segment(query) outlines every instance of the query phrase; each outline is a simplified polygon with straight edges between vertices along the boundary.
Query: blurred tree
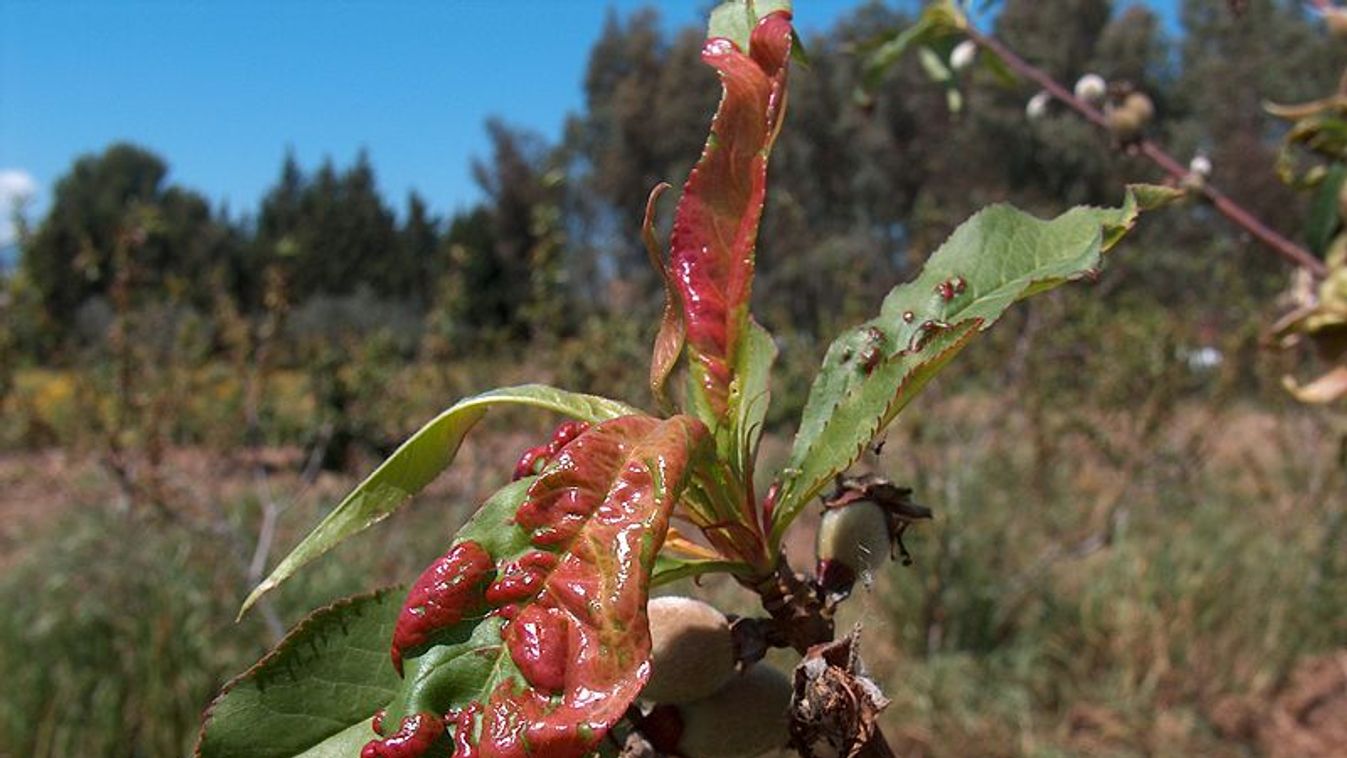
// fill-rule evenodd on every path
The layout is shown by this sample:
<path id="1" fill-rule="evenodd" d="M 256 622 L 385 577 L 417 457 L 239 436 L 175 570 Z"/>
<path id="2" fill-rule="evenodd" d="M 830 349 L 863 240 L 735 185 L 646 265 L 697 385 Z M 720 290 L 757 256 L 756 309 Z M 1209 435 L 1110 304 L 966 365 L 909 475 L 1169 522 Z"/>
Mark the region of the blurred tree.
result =
<path id="1" fill-rule="evenodd" d="M 462 293 L 471 305 L 466 309 L 474 325 L 501 330 L 510 337 L 526 337 L 535 332 L 559 333 L 568 327 L 558 321 L 563 311 L 545 304 L 543 300 L 564 301 L 568 294 L 561 289 L 560 224 L 561 193 L 564 176 L 557 165 L 556 151 L 535 134 L 513 128 L 494 118 L 486 124 L 493 151 L 489 160 L 474 160 L 473 175 L 487 198 L 485 205 L 491 226 L 490 245 L 485 249 L 461 248 L 475 258 L 464 262 L 468 285 Z M 549 317 L 542 323 L 528 317 L 539 309 Z"/>
<path id="2" fill-rule="evenodd" d="M 704 35 L 693 29 L 683 30 L 670 41 L 661 31 L 657 12 L 648 8 L 623 19 L 611 12 L 590 55 L 584 86 L 587 107 L 568 121 L 564 146 L 573 180 L 570 209 L 584 220 L 586 249 L 605 258 L 590 268 L 609 275 L 628 277 L 647 268 L 639 236 L 645 201 L 651 189 L 661 180 L 680 185 L 702 149 L 706 127 L 717 102 L 718 88 L 712 71 L 699 60 Z"/>
<path id="3" fill-rule="evenodd" d="M 399 232 L 395 258 L 389 262 L 387 277 L 391 291 L 405 297 L 419 310 L 424 310 L 434 297 L 434 284 L 445 270 L 444 261 L 439 257 L 438 250 L 440 241 L 439 220 L 430 214 L 427 204 L 419 194 L 414 191 L 408 195 L 406 217 Z"/>
<path id="4" fill-rule="evenodd" d="M 115 251 L 120 244 L 128 247 L 127 263 L 135 269 L 127 274 L 141 291 L 160 291 L 199 303 L 208 302 L 210 294 L 204 284 L 212 267 L 237 265 L 238 239 L 225 221 L 212 212 L 206 200 L 197 193 L 166 184 L 167 166 L 162 159 L 145 149 L 128 144 L 114 144 L 100 154 L 82 156 L 57 183 L 51 208 L 21 248 L 21 265 L 54 328 L 62 331 L 72 325 L 79 306 L 91 297 L 106 294 L 115 277 Z"/>
<path id="5" fill-rule="evenodd" d="M 316 294 L 350 294 L 362 285 L 385 297 L 407 293 L 397 287 L 411 278 L 394 263 L 398 257 L 398 241 L 394 216 L 378 192 L 375 176 L 367 154 L 362 151 L 350 168 L 339 174 L 329 159 L 310 177 L 305 177 L 292 156 L 287 156 L 278 184 L 264 197 L 258 221 L 257 244 L 263 257 L 283 260 L 295 300 L 301 300 Z"/>

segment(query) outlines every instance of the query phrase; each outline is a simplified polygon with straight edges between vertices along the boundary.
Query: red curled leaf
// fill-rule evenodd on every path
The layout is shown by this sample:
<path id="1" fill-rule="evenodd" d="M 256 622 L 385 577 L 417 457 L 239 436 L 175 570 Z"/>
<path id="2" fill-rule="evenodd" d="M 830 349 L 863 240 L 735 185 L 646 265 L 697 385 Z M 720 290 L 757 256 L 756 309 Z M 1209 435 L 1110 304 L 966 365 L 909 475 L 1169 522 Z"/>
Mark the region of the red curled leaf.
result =
<path id="1" fill-rule="evenodd" d="M 427 712 L 444 716 L 454 733 L 437 740 L 432 754 L 451 745 L 459 758 L 576 758 L 590 752 L 633 701 L 648 677 L 649 635 L 645 608 L 655 559 L 668 531 L 669 515 L 679 495 L 694 453 L 708 436 L 705 426 L 687 415 L 663 420 L 631 415 L 585 429 L 569 428 L 547 468 L 536 478 L 511 484 L 490 500 L 458 534 L 453 548 L 427 570 L 410 594 L 399 623 L 393 649 L 408 651 L 402 691 L 388 707 L 389 720 Z"/>
<path id="2" fill-rule="evenodd" d="M 360 758 L 419 758 L 427 753 L 445 732 L 445 725 L 442 718 L 433 714 L 420 713 L 404 718 L 397 732 L 386 738 L 370 741 L 361 751 Z"/>
<path id="3" fill-rule="evenodd" d="M 767 160 L 785 110 L 787 65 L 792 37 L 789 12 L 777 11 L 762 18 L 753 30 L 747 54 L 729 39 L 715 37 L 707 40 L 701 57 L 720 73 L 724 92 L 704 152 L 688 178 L 677 209 L 671 241 L 669 273 L 681 300 L 696 405 L 704 419 L 719 424 L 729 411 L 729 396 L 737 352 L 747 330 L 756 237 L 765 197 Z"/>
<path id="4" fill-rule="evenodd" d="M 564 447 L 544 473 L 532 484 L 514 519 L 536 549 L 509 565 L 486 593 L 494 600 L 514 603 L 501 609 L 508 620 L 501 634 L 520 679 L 501 681 L 486 704 L 478 746 L 483 758 L 538 756 L 565 758 L 588 753 L 636 697 L 648 676 L 649 634 L 645 608 L 654 561 L 668 528 L 668 520 L 692 451 L 706 435 L 705 427 L 688 416 L 663 421 L 647 417 L 629 417 L 602 423 Z"/>
<path id="5" fill-rule="evenodd" d="M 457 545 L 427 568 L 413 585 L 396 622 L 391 648 L 392 661 L 400 676 L 403 672 L 402 662 L 405 652 L 428 644 L 435 631 L 457 625 L 471 606 L 481 602 L 484 583 L 494 568 L 492 558 L 476 542 L 468 541 Z"/>

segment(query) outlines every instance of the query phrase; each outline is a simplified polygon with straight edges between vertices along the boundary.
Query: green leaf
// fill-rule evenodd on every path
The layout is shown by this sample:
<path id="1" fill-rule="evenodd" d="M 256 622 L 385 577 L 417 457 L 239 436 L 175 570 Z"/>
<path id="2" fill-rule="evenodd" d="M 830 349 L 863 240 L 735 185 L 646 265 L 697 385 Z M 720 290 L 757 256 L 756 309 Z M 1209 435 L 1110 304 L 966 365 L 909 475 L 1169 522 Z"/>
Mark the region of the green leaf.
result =
<path id="1" fill-rule="evenodd" d="M 374 734 L 369 724 L 371 716 L 397 693 L 400 683 L 388 662 L 388 643 L 400 605 L 401 589 L 380 591 L 339 602 L 311 614 L 255 666 L 226 685 L 207 712 L 194 754 L 202 758 L 337 758 L 352 758 Z"/>
<path id="2" fill-rule="evenodd" d="M 591 751 L 644 686 L 650 644 L 645 609 L 652 571 L 693 452 L 707 436 L 704 426 L 685 415 L 667 420 L 630 416 L 598 424 L 565 446 L 539 477 L 505 488 L 460 531 L 448 556 L 486 553 L 496 568 L 488 585 L 461 573 L 428 570 L 413 588 L 393 635 L 395 654 L 406 652 L 407 679 L 385 714 L 385 735 L 405 718 L 419 713 L 448 714 L 464 732 L 454 739 L 478 745 L 483 757 L 530 754 L 548 758 L 577 757 Z M 425 629 L 428 620 L 447 609 L 433 594 L 441 591 L 455 621 L 439 629 Z M 435 642 L 406 647 L 404 641 L 431 639 Z"/>
<path id="3" fill-rule="evenodd" d="M 863 86 L 868 90 L 876 89 L 885 74 L 915 45 L 923 49 L 930 44 L 962 33 L 967 24 L 966 18 L 958 7 L 948 0 L 939 0 L 926 6 L 916 21 L 870 52 L 864 63 Z M 921 65 L 928 66 L 927 61 L 923 60 Z"/>
<path id="4" fill-rule="evenodd" d="M 744 52 L 750 52 L 750 37 L 760 19 L 774 12 L 781 11 L 792 12 L 792 0 L 727 0 L 711 11 L 708 23 L 708 38 L 723 38 L 731 40 Z"/>
<path id="5" fill-rule="evenodd" d="M 1312 251 L 1322 256 L 1342 223 L 1339 198 L 1344 182 L 1347 177 L 1347 166 L 1341 163 L 1334 162 L 1328 169 L 1312 200 L 1305 231 L 1307 241 Z"/>
<path id="6" fill-rule="evenodd" d="M 778 480 L 779 490 L 773 504 L 771 546 L 778 546 L 782 534 L 803 506 L 857 459 L 864 448 L 959 350 L 981 331 L 989 328 L 1013 302 L 1074 279 L 1093 276 L 1101 263 L 1101 255 L 1133 225 L 1139 210 L 1130 187 L 1121 209 L 1076 208 L 1048 222 L 1002 204 L 988 207 L 960 226 L 931 257 L 916 280 L 895 288 L 885 299 L 879 316 L 843 334 L 831 345 L 809 395 L 789 462 Z"/>
<path id="7" fill-rule="evenodd" d="M 279 585 L 304 565 L 322 555 L 343 541 L 387 517 L 427 485 L 452 462 L 464 437 L 491 407 L 499 405 L 522 405 L 560 413 L 591 423 L 640 413 L 623 403 L 600 397 L 570 392 L 542 385 L 523 385 L 516 387 L 498 389 L 462 400 L 438 416 L 413 435 L 330 512 L 305 539 L 282 560 L 267 578 L 250 593 L 240 609 L 240 617 L 264 594 Z"/>
<path id="8" fill-rule="evenodd" d="M 734 379 L 730 385 L 729 406 L 736 413 L 731 427 L 737 436 L 733 449 L 720 451 L 722 458 L 730 460 L 737 454 L 737 474 L 742 477 L 752 477 L 753 462 L 770 402 L 770 373 L 778 353 L 775 342 L 766 329 L 750 319 L 747 334 L 738 352 Z"/>
<path id="9" fill-rule="evenodd" d="M 714 573 L 726 573 L 742 575 L 747 577 L 752 575 L 752 567 L 747 564 L 732 561 L 708 559 L 690 559 L 661 554 L 656 561 L 651 580 L 651 587 L 662 586 L 679 580 Z"/>

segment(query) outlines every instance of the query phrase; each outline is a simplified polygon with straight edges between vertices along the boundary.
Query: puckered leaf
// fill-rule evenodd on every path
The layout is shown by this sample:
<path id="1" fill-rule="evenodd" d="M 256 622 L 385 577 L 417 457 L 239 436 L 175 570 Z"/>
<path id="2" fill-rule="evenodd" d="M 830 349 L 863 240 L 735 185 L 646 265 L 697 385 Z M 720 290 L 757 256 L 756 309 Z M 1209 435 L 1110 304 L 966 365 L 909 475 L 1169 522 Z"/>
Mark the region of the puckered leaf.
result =
<path id="1" fill-rule="evenodd" d="M 563 414 L 592 423 L 638 413 L 635 409 L 617 401 L 596 396 L 570 392 L 542 385 L 523 385 L 495 390 L 462 400 L 428 423 L 403 444 L 333 510 L 313 530 L 246 599 L 240 611 L 240 617 L 259 598 L 295 573 L 299 568 L 325 553 L 339 543 L 387 517 L 428 484 L 452 462 L 464 437 L 491 407 L 499 405 L 524 405 Z"/>
<path id="2" fill-rule="evenodd" d="M 788 11 L 775 11 L 756 20 L 747 51 L 727 37 L 710 37 L 703 51 L 703 59 L 720 73 L 724 92 L 704 152 L 688 178 L 677 208 L 671 240 L 669 278 L 677 289 L 682 309 L 691 379 L 690 404 L 696 415 L 715 429 L 734 414 L 729 405 L 737 353 L 749 327 L 748 305 L 754 266 L 754 249 L 765 196 L 767 159 L 780 126 L 786 99 L 785 87 L 792 33 Z M 738 10 L 724 11 L 737 19 Z"/>
<path id="3" fill-rule="evenodd" d="M 791 13 L 792 9 L 792 0 L 729 0 L 712 9 L 708 22 L 708 38 L 718 37 L 733 41 L 740 49 L 748 49 L 751 36 L 761 18 L 777 12 Z"/>
<path id="4" fill-rule="evenodd" d="M 402 592 L 386 590 L 342 601 L 313 613 L 255 666 L 228 684 L 207 712 L 195 754 L 201 758 L 354 758 L 371 735 L 370 718 L 394 696 L 401 683 L 387 663 L 387 643 L 398 613 Z"/>
<path id="5" fill-rule="evenodd" d="M 563 448 L 538 478 L 523 480 L 501 491 L 456 537 L 456 545 L 415 584 L 394 631 L 394 660 L 405 660 L 407 680 L 383 718 L 385 737 L 415 717 L 446 714 L 453 736 L 439 737 L 439 749 L 449 740 L 482 756 L 576 758 L 590 752 L 638 694 L 648 676 L 649 636 L 645 608 L 652 572 L 694 449 L 708 436 L 702 423 L 684 415 L 665 420 L 633 416 L 600 423 Z M 376 755 L 422 755 L 386 751 L 375 741 Z M 493 569 L 480 571 L 484 556 Z"/>
<path id="6" fill-rule="evenodd" d="M 772 508 L 772 545 L 777 545 L 783 532 L 804 505 L 859 457 L 865 445 L 876 436 L 943 366 L 979 332 L 989 328 L 1012 303 L 1072 279 L 1093 276 L 1101 262 L 1101 253 L 1110 248 L 1135 221 L 1139 207 L 1130 189 L 1123 207 L 1115 209 L 1077 208 L 1047 222 L 1002 204 L 986 208 L 961 225 L 931 257 L 917 279 L 894 289 L 886 298 L 879 316 L 843 334 L 830 346 L 807 401 L 789 462 L 780 477 Z"/>

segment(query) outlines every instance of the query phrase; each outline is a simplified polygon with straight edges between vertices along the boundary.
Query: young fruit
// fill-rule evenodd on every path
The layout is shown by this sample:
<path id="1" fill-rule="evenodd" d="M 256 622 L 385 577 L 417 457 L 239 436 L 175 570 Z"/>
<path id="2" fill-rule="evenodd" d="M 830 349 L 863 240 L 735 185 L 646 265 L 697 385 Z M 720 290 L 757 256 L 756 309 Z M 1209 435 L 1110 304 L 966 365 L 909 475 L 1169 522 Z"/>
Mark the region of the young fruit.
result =
<path id="1" fill-rule="evenodd" d="M 1153 118 L 1155 111 L 1153 100 L 1143 92 L 1135 91 L 1127 95 L 1123 104 L 1123 108 L 1134 112 L 1141 120 L 1143 125 L 1147 123 Z"/>
<path id="2" fill-rule="evenodd" d="M 644 699 L 660 703 L 681 704 L 707 697 L 724 685 L 735 672 L 734 646 L 728 620 L 720 611 L 705 603 L 691 598 L 670 596 L 651 599 L 648 605 L 651 640 L 651 676 L 641 695 Z"/>
<path id="3" fill-rule="evenodd" d="M 1106 108 L 1106 116 L 1110 133 L 1120 142 L 1127 143 L 1136 140 L 1141 134 L 1146 122 L 1145 118 L 1141 112 L 1124 106 Z"/>
<path id="4" fill-rule="evenodd" d="M 1332 7 L 1324 10 L 1323 15 L 1324 21 L 1334 38 L 1341 40 L 1347 39 L 1347 9 Z"/>
<path id="5" fill-rule="evenodd" d="M 841 506 L 825 510 L 817 534 L 818 577 L 828 590 L 848 591 L 855 579 L 864 573 L 876 571 L 891 554 L 891 541 L 890 520 L 882 507 L 871 500 L 857 500 Z"/>
<path id="6" fill-rule="evenodd" d="M 789 710 L 793 693 L 793 683 L 787 675 L 764 664 L 758 664 L 735 676 L 722 688 L 707 698 L 679 706 L 682 726 L 677 752 L 687 758 L 753 758 L 768 751 L 785 747 L 789 739 Z"/>

